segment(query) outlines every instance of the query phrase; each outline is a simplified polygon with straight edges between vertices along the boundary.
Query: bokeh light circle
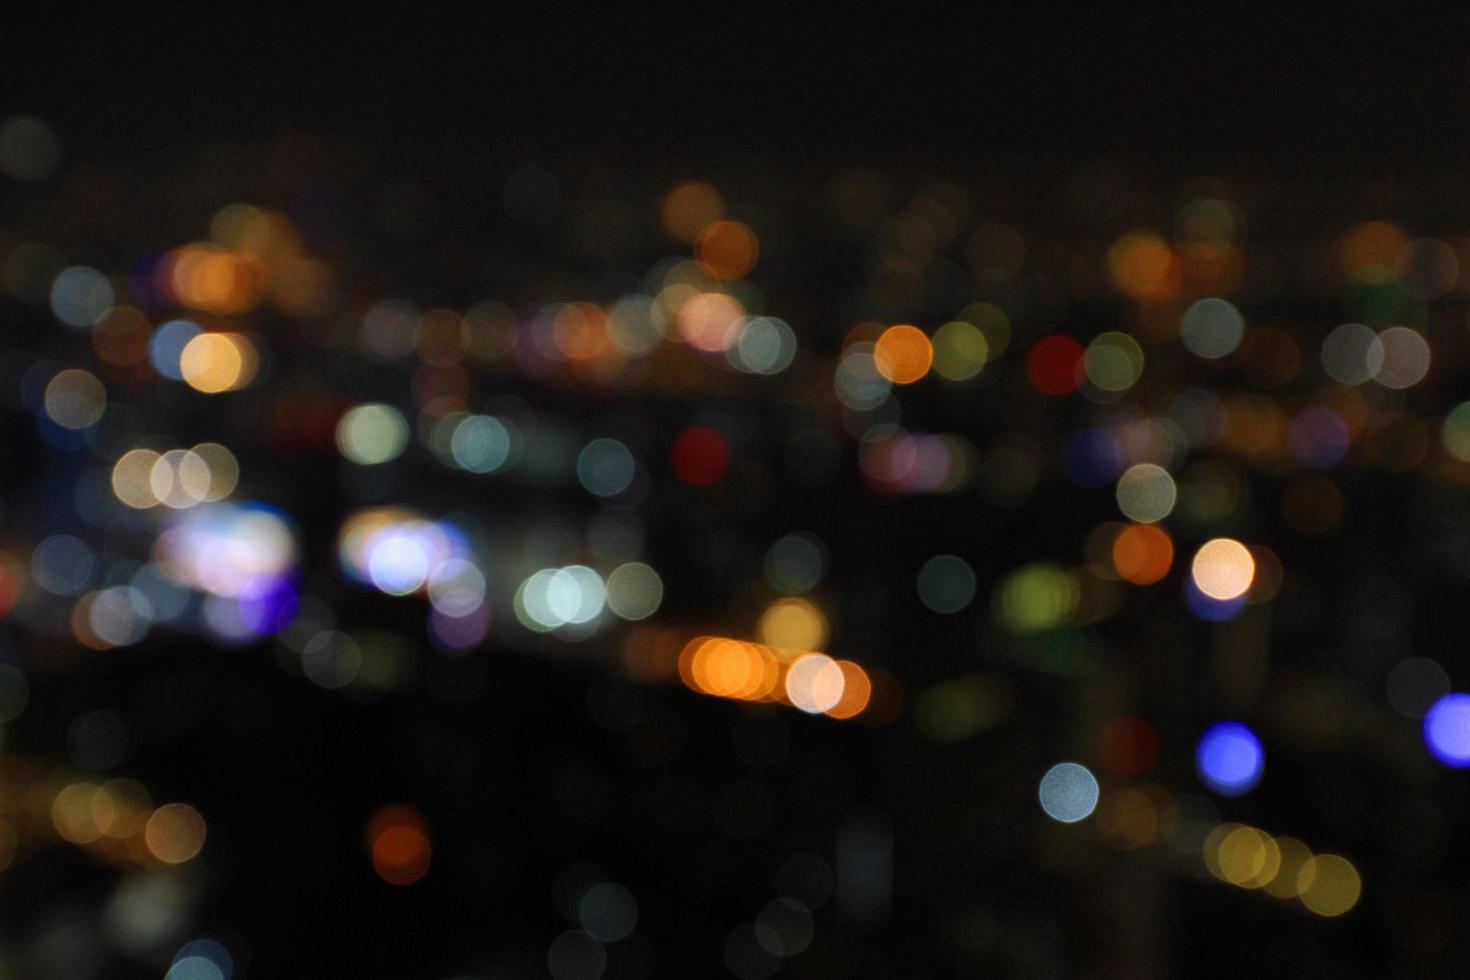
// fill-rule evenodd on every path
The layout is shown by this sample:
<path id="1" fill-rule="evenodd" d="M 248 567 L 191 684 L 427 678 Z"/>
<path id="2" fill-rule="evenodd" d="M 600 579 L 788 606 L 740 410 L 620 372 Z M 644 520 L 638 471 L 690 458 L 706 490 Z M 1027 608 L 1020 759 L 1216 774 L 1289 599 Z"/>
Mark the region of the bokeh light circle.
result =
<path id="1" fill-rule="evenodd" d="M 1232 721 L 1223 721 L 1211 726 L 1201 737 L 1196 748 L 1196 768 L 1200 779 L 1211 791 L 1223 796 L 1239 796 L 1248 792 L 1258 784 L 1264 771 L 1265 759 L 1264 751 L 1258 738 L 1246 725 Z"/>
<path id="2" fill-rule="evenodd" d="M 1043 810 L 1051 818 L 1063 823 L 1075 823 L 1087 818 L 1096 808 L 1100 794 L 1099 785 L 1093 774 L 1085 766 L 1072 762 L 1061 762 L 1048 769 L 1040 781 L 1038 788 L 1038 797 Z"/>

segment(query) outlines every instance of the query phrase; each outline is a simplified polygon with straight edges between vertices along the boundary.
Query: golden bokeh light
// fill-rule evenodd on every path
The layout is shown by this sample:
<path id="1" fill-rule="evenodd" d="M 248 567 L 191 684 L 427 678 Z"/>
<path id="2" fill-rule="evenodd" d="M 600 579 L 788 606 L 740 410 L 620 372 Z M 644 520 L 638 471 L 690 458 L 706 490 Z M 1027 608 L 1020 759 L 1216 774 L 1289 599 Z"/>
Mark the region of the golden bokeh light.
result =
<path id="1" fill-rule="evenodd" d="M 1297 879 L 1301 900 L 1308 909 L 1324 917 L 1335 917 L 1345 914 L 1356 905 L 1361 894 L 1362 884 L 1359 873 L 1351 861 L 1336 854 L 1321 854 L 1308 859 L 1300 868 Z"/>
<path id="2" fill-rule="evenodd" d="M 933 346 L 928 336 L 919 328 L 909 325 L 896 325 L 888 328 L 877 338 L 873 353 L 874 365 L 881 375 L 896 384 L 911 384 L 920 380 L 927 375 L 932 365 L 934 355 Z"/>
<path id="3" fill-rule="evenodd" d="M 69 842 L 77 844 L 89 844 L 101 838 L 104 832 L 92 805 L 99 791 L 98 786 L 83 782 L 75 782 L 66 786 L 56 795 L 51 808 L 52 823 L 58 835 Z"/>
<path id="4" fill-rule="evenodd" d="M 1300 894 L 1300 870 L 1313 857 L 1310 849 L 1300 841 L 1287 836 L 1275 837 L 1279 858 L 1278 869 L 1274 877 L 1264 883 L 1264 891 L 1273 897 L 1281 899 L 1297 898 Z"/>
<path id="5" fill-rule="evenodd" d="M 136 509 L 146 509 L 160 505 L 160 497 L 153 491 L 152 473 L 161 456 L 157 452 L 147 449 L 134 449 L 123 454 L 114 465 L 111 478 L 114 495 L 126 506 Z"/>
<path id="6" fill-rule="evenodd" d="M 196 336 L 185 345 L 180 355 L 179 370 L 184 381 L 195 390 L 208 394 L 222 393 L 244 387 L 253 379 L 257 358 L 253 345 L 244 335 L 222 332 L 206 332 Z"/>
<path id="7" fill-rule="evenodd" d="M 239 478 L 239 465 L 233 453 L 226 447 L 218 443 L 206 442 L 194 446 L 189 452 L 204 463 L 208 471 L 208 482 L 201 499 L 211 502 L 221 500 L 229 496 L 237 486 Z"/>
<path id="8" fill-rule="evenodd" d="M 1195 585 L 1204 595 L 1217 600 L 1231 600 L 1245 593 L 1251 586 L 1255 571 L 1255 562 L 1248 548 L 1234 539 L 1217 538 L 1206 542 L 1195 554 L 1191 571 Z"/>
<path id="9" fill-rule="evenodd" d="M 203 817 L 194 807 L 183 803 L 169 803 L 157 808 L 148 819 L 144 831 L 145 844 L 154 858 L 167 864 L 180 864 L 190 860 L 202 850 L 206 835 L 206 825 Z"/>
<path id="10" fill-rule="evenodd" d="M 205 500 L 210 491 L 212 474 L 208 463 L 194 451 L 174 449 L 164 453 L 154 462 L 149 475 L 150 492 L 159 502 L 170 509 L 182 509 L 191 507 Z"/>
<path id="11" fill-rule="evenodd" d="M 775 601 L 763 612 L 757 627 L 757 634 L 761 642 L 780 651 L 813 651 L 825 648 L 829 635 L 829 623 L 822 611 L 811 601 L 798 597 L 787 597 Z"/>

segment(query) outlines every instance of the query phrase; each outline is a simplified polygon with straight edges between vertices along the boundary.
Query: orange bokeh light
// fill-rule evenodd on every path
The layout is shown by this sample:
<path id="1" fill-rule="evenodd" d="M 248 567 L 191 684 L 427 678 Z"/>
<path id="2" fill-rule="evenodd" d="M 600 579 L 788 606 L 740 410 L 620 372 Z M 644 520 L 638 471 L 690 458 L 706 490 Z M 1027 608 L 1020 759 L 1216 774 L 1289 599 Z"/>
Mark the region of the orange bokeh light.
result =
<path id="1" fill-rule="evenodd" d="M 1137 585 L 1149 585 L 1161 580 L 1169 571 L 1172 565 L 1174 553 L 1173 543 L 1166 531 L 1154 524 L 1136 524 L 1123 529 L 1114 540 L 1112 551 L 1113 565 L 1122 579 Z"/>
<path id="2" fill-rule="evenodd" d="M 841 660 L 836 662 L 845 677 L 842 694 L 838 702 L 826 711 L 827 716 L 841 720 L 854 718 L 863 712 L 868 706 L 872 693 L 872 684 L 867 674 L 861 666 L 851 661 Z"/>
<path id="3" fill-rule="evenodd" d="M 725 280 L 739 279 L 749 273 L 755 266 L 759 253 L 759 243 L 754 231 L 742 222 L 721 220 L 709 224 L 699 232 L 695 245 L 695 255 L 712 276 Z"/>
<path id="4" fill-rule="evenodd" d="M 724 216 L 724 202 L 720 194 L 713 186 L 701 181 L 687 181 L 674 188 L 665 198 L 660 209 L 660 220 L 665 231 L 672 237 L 687 242 L 693 242 L 704 228 Z"/>
<path id="5" fill-rule="evenodd" d="M 402 805 L 389 805 L 381 808 L 369 819 L 366 836 L 375 872 L 385 881 L 393 885 L 404 886 L 412 884 L 424 877 L 431 863 L 432 850 L 423 816 L 413 807 Z"/>
<path id="6" fill-rule="evenodd" d="M 896 384 L 909 384 L 919 381 L 929 372 L 933 359 L 933 347 L 927 335 L 917 327 L 909 325 L 895 325 L 885 330 L 879 337 L 875 345 L 873 355 L 875 366 L 879 373 Z"/>
<path id="7" fill-rule="evenodd" d="M 1148 232 L 1138 231 L 1124 235 L 1109 248 L 1107 256 L 1108 271 L 1114 286 L 1121 292 L 1133 299 L 1146 302 L 1156 302 L 1172 298 L 1178 291 L 1180 268 L 1173 249 L 1158 235 Z"/>

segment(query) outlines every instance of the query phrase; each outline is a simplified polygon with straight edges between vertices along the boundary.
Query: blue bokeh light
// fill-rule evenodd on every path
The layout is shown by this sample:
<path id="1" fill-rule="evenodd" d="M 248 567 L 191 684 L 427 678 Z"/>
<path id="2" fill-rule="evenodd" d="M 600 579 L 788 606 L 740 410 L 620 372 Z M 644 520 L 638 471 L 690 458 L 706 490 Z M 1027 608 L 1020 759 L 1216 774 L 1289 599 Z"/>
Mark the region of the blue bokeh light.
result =
<path id="1" fill-rule="evenodd" d="M 1238 796 L 1247 793 L 1259 783 L 1264 770 L 1264 751 L 1258 738 L 1246 725 L 1232 721 L 1224 721 L 1211 726 L 1201 737 L 1196 750 L 1196 762 L 1199 778 L 1211 791 L 1223 796 Z"/>
<path id="2" fill-rule="evenodd" d="M 1216 599 L 1205 594 L 1197 586 L 1192 575 L 1185 575 L 1183 584 L 1184 594 L 1187 607 L 1195 616 L 1208 622 L 1217 623 L 1227 621 L 1238 615 L 1247 605 L 1248 592 L 1227 600 Z"/>
<path id="3" fill-rule="evenodd" d="M 1460 693 L 1450 693 L 1437 700 L 1428 711 L 1423 722 L 1423 735 L 1425 743 L 1431 754 L 1443 764 L 1457 768 L 1470 767 L 1470 694 Z"/>
<path id="4" fill-rule="evenodd" d="M 1063 451 L 1063 466 L 1069 477 L 1076 483 L 1084 487 L 1097 488 L 1109 485 L 1115 481 L 1125 467 L 1124 454 L 1116 439 L 1103 429 L 1088 428 L 1077 431 L 1068 439 Z"/>

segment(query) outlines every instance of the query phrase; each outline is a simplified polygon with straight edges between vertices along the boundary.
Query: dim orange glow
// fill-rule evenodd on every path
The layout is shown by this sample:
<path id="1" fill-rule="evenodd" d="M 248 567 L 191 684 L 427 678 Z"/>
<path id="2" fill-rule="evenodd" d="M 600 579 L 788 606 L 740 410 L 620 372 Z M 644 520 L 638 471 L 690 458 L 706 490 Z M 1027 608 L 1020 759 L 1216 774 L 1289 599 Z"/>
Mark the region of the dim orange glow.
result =
<path id="1" fill-rule="evenodd" d="M 390 805 L 380 808 L 368 821 L 366 834 L 374 870 L 382 879 L 390 884 L 401 886 L 411 885 L 424 877 L 431 863 L 432 850 L 424 818 L 415 808 L 402 805 Z"/>
<path id="2" fill-rule="evenodd" d="M 699 181 L 688 181 L 677 186 L 665 197 L 660 209 L 660 219 L 663 228 L 670 236 L 685 242 L 693 243 L 704 228 L 722 218 L 724 214 L 724 201 L 718 191 L 709 184 Z"/>
<path id="3" fill-rule="evenodd" d="M 910 384 L 921 380 L 929 372 L 933 359 L 933 349 L 931 341 L 923 331 L 911 325 L 895 325 L 885 330 L 878 338 L 873 353 L 874 363 L 879 373 L 896 384 Z"/>
<path id="4" fill-rule="evenodd" d="M 202 850 L 206 834 L 205 820 L 194 807 L 181 803 L 170 803 L 157 808 L 149 818 L 145 826 L 144 837 L 149 852 L 158 860 L 168 864 L 178 864 L 190 860 Z"/>
<path id="5" fill-rule="evenodd" d="M 1380 282 L 1392 277 L 1400 256 L 1409 240 L 1404 231 L 1392 223 L 1381 221 L 1370 221 L 1355 226 L 1345 233 L 1339 243 L 1338 249 L 1341 269 L 1345 276 L 1369 282 Z"/>
<path id="6" fill-rule="evenodd" d="M 1107 262 L 1110 278 L 1118 290 L 1133 299 L 1143 302 L 1158 302 L 1172 298 L 1178 292 L 1179 266 L 1173 250 L 1160 236 L 1149 232 L 1137 231 L 1123 236 L 1108 249 Z"/>
<path id="7" fill-rule="evenodd" d="M 742 222 L 722 220 L 707 225 L 698 235 L 695 245 L 695 254 L 711 275 L 724 280 L 738 279 L 748 274 L 755 266 L 759 253 L 759 243 L 754 231 Z"/>
<path id="8" fill-rule="evenodd" d="M 591 303 L 574 303 L 561 308 L 553 323 L 553 339 L 559 351 L 570 360 L 579 361 L 592 360 L 608 352 L 611 348 L 607 327 L 607 315 L 601 308 Z"/>
<path id="9" fill-rule="evenodd" d="M 253 260 L 223 252 L 210 245 L 191 245 L 178 250 L 173 254 L 170 281 L 173 293 L 183 305 L 214 313 L 231 314 L 245 311 L 257 302 L 261 278 L 260 269 Z"/>
<path id="10" fill-rule="evenodd" d="M 1164 578 L 1172 565 L 1174 550 L 1172 540 L 1163 529 L 1153 524 L 1135 524 L 1124 528 L 1114 540 L 1112 550 L 1113 564 L 1119 576 L 1126 581 L 1139 585 L 1150 585 Z"/>

